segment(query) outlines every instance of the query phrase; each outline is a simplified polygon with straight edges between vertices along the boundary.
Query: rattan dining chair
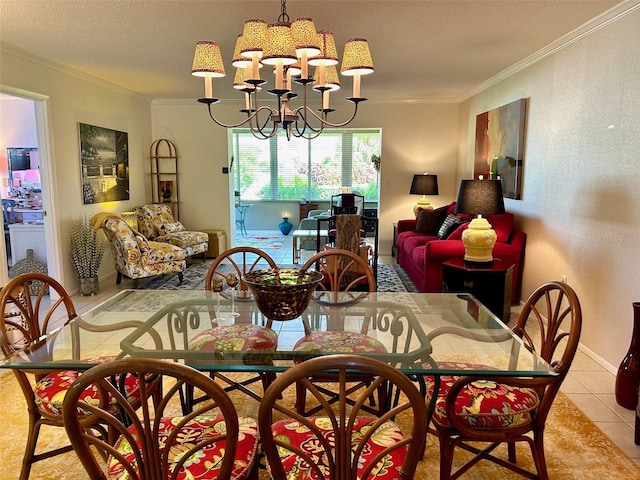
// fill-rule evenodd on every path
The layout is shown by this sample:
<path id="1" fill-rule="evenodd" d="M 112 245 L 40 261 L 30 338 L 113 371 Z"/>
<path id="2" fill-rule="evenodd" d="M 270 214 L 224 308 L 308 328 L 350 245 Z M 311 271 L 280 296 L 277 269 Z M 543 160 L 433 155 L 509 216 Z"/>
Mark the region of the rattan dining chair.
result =
<path id="1" fill-rule="evenodd" d="M 440 447 L 440 479 L 456 479 L 483 458 L 530 478 L 548 479 L 544 450 L 543 434 L 549 410 L 576 354 L 581 331 L 582 319 L 581 307 L 576 293 L 569 285 L 559 282 L 549 282 L 538 287 L 527 300 L 512 333 L 523 340 L 524 347 L 515 342 L 514 348 L 525 348 L 536 353 L 553 368 L 557 376 L 532 378 L 488 377 L 470 376 L 466 377 L 444 376 L 440 378 L 440 384 L 432 417 L 434 428 L 429 431 L 438 436 Z M 516 451 L 515 446 L 517 442 L 526 442 L 531 449 L 536 472 L 526 471 L 516 464 Z M 453 473 L 454 451 L 457 446 L 476 455 Z M 434 377 L 428 375 L 425 379 L 427 390 L 427 403 L 431 401 L 436 383 Z M 507 443 L 508 459 L 501 458 L 492 453 L 497 446 Z M 469 335 L 469 331 L 456 331 L 444 328 L 440 331 L 447 334 Z M 456 363 L 454 369 L 478 368 L 478 365 Z M 437 329 L 428 335 L 432 341 L 440 333 Z M 481 450 L 476 442 L 489 444 Z"/>
<path id="2" fill-rule="evenodd" d="M 243 279 L 244 275 L 255 270 L 277 268 L 275 261 L 262 250 L 246 245 L 225 250 L 211 265 L 205 279 L 205 290 L 216 291 L 228 298 L 233 297 L 237 317 L 231 325 L 216 325 L 200 333 L 189 341 L 189 349 L 213 350 L 223 343 L 242 351 L 271 351 L 277 348 L 277 333 L 271 329 L 271 321 L 263 319 L 249 304 L 254 298 L 251 291 Z M 259 400 L 259 397 L 247 386 L 261 380 L 264 390 L 274 378 L 274 374 L 264 372 L 239 382 L 220 372 L 212 373 L 212 375 L 228 384 L 227 390 L 239 389 Z M 189 387 L 186 391 L 186 406 L 187 410 L 206 397 L 196 397 Z M 213 322 L 220 313 L 213 310 L 210 313 Z"/>
<path id="3" fill-rule="evenodd" d="M 128 357 L 93 367 L 78 377 L 70 387 L 64 400 L 63 413 L 64 424 L 74 450 L 91 480 L 104 480 L 108 478 L 128 478 L 134 480 L 150 480 L 188 478 L 197 479 L 257 479 L 257 455 L 258 447 L 257 422 L 251 418 L 238 416 L 232 400 L 224 390 L 206 375 L 190 367 L 168 360 Z M 187 383 L 204 392 L 209 400 L 185 416 L 180 410 L 180 392 Z M 118 383 L 111 380 L 117 377 L 131 377 L 140 379 L 140 393 L 141 407 L 138 412 L 133 409 Z M 114 441 L 108 441 L 92 432 L 91 421 L 105 423 L 118 435 Z M 154 404 L 152 400 L 153 391 L 149 384 L 160 377 L 165 387 L 161 400 Z M 114 399 L 122 414 L 119 418 L 110 413 L 109 399 Z M 84 393 L 89 389 L 97 392 L 97 401 L 87 401 Z"/>
<path id="4" fill-rule="evenodd" d="M 426 407 L 423 396 L 409 378 L 395 368 L 384 362 L 358 355 L 345 355 L 318 357 L 299 363 L 279 376 L 266 391 L 258 413 L 259 432 L 271 479 L 280 480 L 295 478 L 313 478 L 321 480 L 345 480 L 377 478 L 413 479 L 418 462 L 423 457 L 427 418 Z M 303 382 L 310 393 L 316 397 L 323 407 L 317 416 L 310 417 L 299 414 L 287 399 L 284 393 L 288 386 Z M 388 407 L 380 416 L 373 416 L 362 411 L 372 392 L 383 385 L 392 385 L 401 392 L 399 403 Z M 309 379 L 330 371 L 337 380 L 336 391 L 340 393 L 341 403 L 332 406 L 322 400 L 323 396 Z M 353 373 L 373 378 L 371 384 L 350 393 L 350 378 Z M 353 407 L 345 402 L 348 395 L 353 399 Z"/>
<path id="5" fill-rule="evenodd" d="M 0 346 L 5 357 L 20 353 L 26 355 L 41 355 L 38 361 L 48 361 L 47 355 L 52 351 L 52 346 L 46 345 L 47 349 L 39 349 L 34 353 L 34 346 L 56 340 L 44 338 L 53 330 L 73 320 L 75 326 L 79 329 L 95 331 L 115 331 L 128 328 L 137 328 L 142 323 L 135 321 L 119 322 L 108 325 L 95 325 L 86 323 L 77 317 L 75 307 L 69 295 L 62 285 L 54 279 L 42 273 L 25 273 L 10 280 L 0 291 L 0 308 L 4 312 L 12 312 L 11 316 L 6 315 L 0 318 Z M 12 369 L 26 401 L 28 416 L 28 435 L 20 475 L 21 480 L 28 479 L 33 463 L 70 451 L 72 447 L 67 445 L 36 453 L 40 430 L 42 426 L 62 427 L 62 403 L 65 392 L 78 375 L 78 371 L 68 370 L 51 371 L 32 369 L 26 370 Z M 137 382 L 132 378 L 125 384 L 132 404 L 137 403 Z M 74 341 L 69 347 L 71 357 L 79 361 L 82 351 L 78 342 Z M 112 357 L 103 356 L 87 359 L 93 363 L 110 361 Z M 160 338 L 152 335 L 152 339 L 158 346 Z M 53 293 L 57 295 L 57 299 L 50 298 Z"/>
<path id="6" fill-rule="evenodd" d="M 325 352 L 370 351 L 374 353 L 386 353 L 386 347 L 375 339 L 370 337 L 364 332 L 344 331 L 344 319 L 333 307 L 345 302 L 356 303 L 366 297 L 368 293 L 376 291 L 376 283 L 368 263 L 360 256 L 350 251 L 342 249 L 329 249 L 320 252 L 309 258 L 302 267 L 302 270 L 317 269 L 325 276 L 317 288 L 312 301 L 324 307 L 327 327 L 324 331 L 310 329 L 294 346 L 294 350 L 310 352 L 319 351 Z M 329 386 L 325 387 L 320 385 L 337 381 L 336 375 L 323 373 L 311 379 L 321 391 L 324 391 L 329 402 L 335 402 L 339 400 L 336 390 Z M 296 387 L 296 407 L 298 412 L 311 415 L 321 407 L 317 405 L 306 408 L 306 382 L 297 382 Z M 378 391 L 377 408 L 372 409 L 374 413 L 380 413 L 380 408 L 385 402 L 385 386 Z M 351 381 L 369 383 L 371 379 L 368 375 L 352 375 Z"/>

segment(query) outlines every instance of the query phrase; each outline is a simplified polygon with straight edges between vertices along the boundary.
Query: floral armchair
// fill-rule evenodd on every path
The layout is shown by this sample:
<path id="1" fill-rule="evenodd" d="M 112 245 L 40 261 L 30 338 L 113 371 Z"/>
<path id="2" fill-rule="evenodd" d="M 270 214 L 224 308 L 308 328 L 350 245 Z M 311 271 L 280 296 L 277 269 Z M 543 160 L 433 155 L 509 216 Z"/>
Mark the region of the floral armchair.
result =
<path id="1" fill-rule="evenodd" d="M 134 208 L 136 213 L 138 226 L 138 231 L 148 239 L 154 241 L 168 243 L 179 247 L 185 250 L 187 256 L 201 254 L 204 262 L 208 246 L 209 237 L 207 233 L 196 231 L 187 231 L 182 224 L 174 219 L 173 214 L 169 206 L 164 204 L 148 204 Z"/>
<path id="2" fill-rule="evenodd" d="M 134 288 L 138 287 L 138 279 L 164 274 L 178 273 L 179 283 L 182 283 L 183 273 L 186 267 L 186 254 L 185 250 L 169 243 L 148 240 L 142 235 L 135 231 L 118 215 L 105 216 L 100 225 L 109 241 L 117 272 L 117 278 L 116 283 L 120 285 L 123 275 L 134 280 Z"/>

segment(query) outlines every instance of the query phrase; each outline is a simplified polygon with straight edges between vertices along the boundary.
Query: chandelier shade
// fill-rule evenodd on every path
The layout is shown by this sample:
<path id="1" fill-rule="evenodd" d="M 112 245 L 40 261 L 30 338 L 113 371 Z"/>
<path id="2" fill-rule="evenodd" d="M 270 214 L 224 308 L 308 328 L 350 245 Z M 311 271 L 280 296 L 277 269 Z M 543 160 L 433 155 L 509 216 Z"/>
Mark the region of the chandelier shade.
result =
<path id="1" fill-rule="evenodd" d="M 350 123 L 357 114 L 359 103 L 368 100 L 360 95 L 360 76 L 374 72 L 371 54 L 366 39 L 352 38 L 345 43 L 341 74 L 353 77 L 353 95 L 346 99 L 354 105 L 351 116 L 345 121 L 338 122 L 329 121 L 329 114 L 335 110 L 329 107 L 329 92 L 340 89 L 337 66 L 340 62 L 333 34 L 327 30 L 317 30 L 312 19 L 304 17 L 298 18 L 291 24 L 286 11 L 286 0 L 281 0 L 281 12 L 277 22 L 268 24 L 264 20 L 251 19 L 244 22 L 242 32 L 236 39 L 231 63 L 236 69 L 232 87 L 243 92 L 246 107 L 239 111 L 247 115 L 243 120 L 232 124 L 224 123 L 215 118 L 212 106 L 221 100 L 212 96 L 212 78 L 226 76 L 219 43 L 207 41 L 197 42 L 192 69 L 192 75 L 205 78 L 205 96 L 197 100 L 207 105 L 211 119 L 217 124 L 226 128 L 247 126 L 256 138 L 265 139 L 273 137 L 280 128 L 284 129 L 289 140 L 292 136 L 310 139 L 319 136 L 326 127 L 343 127 Z M 272 107 L 258 101 L 259 87 L 272 81 L 274 86 L 265 87 L 275 98 L 277 105 Z M 273 66 L 274 80 L 264 80 L 260 78 L 260 68 L 265 65 Z M 319 104 L 316 110 L 310 106 L 307 88 L 312 92 L 320 92 Z M 300 85 L 303 90 L 302 96 L 293 91 L 294 83 Z M 291 101 L 297 97 L 302 100 L 302 104 L 294 108 Z M 313 77 L 309 75 L 309 66 L 316 66 Z"/>
<path id="2" fill-rule="evenodd" d="M 260 59 L 263 53 L 263 49 L 266 42 L 267 30 L 267 24 L 264 20 L 256 19 L 252 19 L 245 21 L 242 34 L 243 40 L 243 46 L 241 50 L 241 54 L 246 57 L 251 58 L 256 54 Z"/>
<path id="3" fill-rule="evenodd" d="M 216 77 L 225 77 L 225 71 L 219 46 L 217 42 L 202 41 L 197 42 L 192 65 L 192 75 L 203 77 L 207 76 Z"/>
<path id="4" fill-rule="evenodd" d="M 315 67 L 314 76 L 313 89 L 317 91 L 327 90 L 330 91 L 334 91 L 339 90 L 341 86 L 336 67 L 334 66 L 330 66 L 324 68 L 324 81 L 320 78 L 319 71 L 321 67 Z"/>
<path id="5" fill-rule="evenodd" d="M 311 57 L 320 53 L 320 47 L 319 40 L 313 20 L 309 18 L 297 18 L 291 25 L 291 31 L 297 55 L 302 57 L 304 53 L 305 57 Z"/>
<path id="6" fill-rule="evenodd" d="M 315 66 L 325 65 L 326 66 L 335 65 L 339 64 L 337 50 L 333 33 L 329 31 L 318 31 L 317 34 L 318 40 L 320 47 L 320 53 L 309 60 L 309 64 Z"/>
<path id="7" fill-rule="evenodd" d="M 296 51 L 291 33 L 291 28 L 289 23 L 277 23 L 268 25 L 267 31 L 266 42 L 263 50 L 262 63 L 268 65 L 276 65 L 280 62 L 284 65 L 289 65 L 297 62 L 297 58 Z"/>
<path id="8" fill-rule="evenodd" d="M 347 41 L 345 44 L 341 73 L 344 75 L 352 76 L 357 74 L 364 75 L 373 73 L 374 69 L 372 60 L 367 41 L 365 39 L 355 38 Z"/>

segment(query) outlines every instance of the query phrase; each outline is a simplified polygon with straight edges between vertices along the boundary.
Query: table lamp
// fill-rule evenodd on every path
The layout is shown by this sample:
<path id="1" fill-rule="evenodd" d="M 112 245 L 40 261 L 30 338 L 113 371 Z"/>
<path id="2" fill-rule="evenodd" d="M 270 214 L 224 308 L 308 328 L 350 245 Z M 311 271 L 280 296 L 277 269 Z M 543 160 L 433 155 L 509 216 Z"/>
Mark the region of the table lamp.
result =
<path id="1" fill-rule="evenodd" d="M 483 215 L 500 214 L 505 212 L 501 183 L 499 179 L 489 179 L 485 180 L 481 178 L 477 180 L 461 180 L 455 209 L 455 213 L 460 213 L 478 215 L 470 223 L 468 228 L 462 233 L 462 239 L 465 249 L 464 261 L 471 263 L 484 264 L 493 262 L 492 251 L 497 239 L 496 233 Z"/>
<path id="2" fill-rule="evenodd" d="M 437 175 L 424 174 L 414 175 L 411 186 L 410 194 L 419 195 L 423 195 L 421 197 L 413 208 L 414 214 L 417 218 L 420 209 L 429 210 L 433 210 L 433 208 L 426 196 L 427 195 L 438 195 L 438 190 Z"/>

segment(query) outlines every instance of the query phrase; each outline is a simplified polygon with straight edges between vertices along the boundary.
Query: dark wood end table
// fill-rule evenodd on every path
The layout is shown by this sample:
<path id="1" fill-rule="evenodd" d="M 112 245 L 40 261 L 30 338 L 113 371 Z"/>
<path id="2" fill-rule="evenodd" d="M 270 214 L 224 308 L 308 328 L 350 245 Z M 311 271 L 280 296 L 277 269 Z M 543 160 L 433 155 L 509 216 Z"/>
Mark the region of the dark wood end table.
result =
<path id="1" fill-rule="evenodd" d="M 482 264 L 475 264 L 466 262 L 461 258 L 454 258 L 443 262 L 443 291 L 454 292 L 467 292 L 473 295 L 493 313 L 507 324 L 510 314 L 510 304 L 512 284 L 513 267 L 512 263 L 496 259 L 492 263 Z"/>

